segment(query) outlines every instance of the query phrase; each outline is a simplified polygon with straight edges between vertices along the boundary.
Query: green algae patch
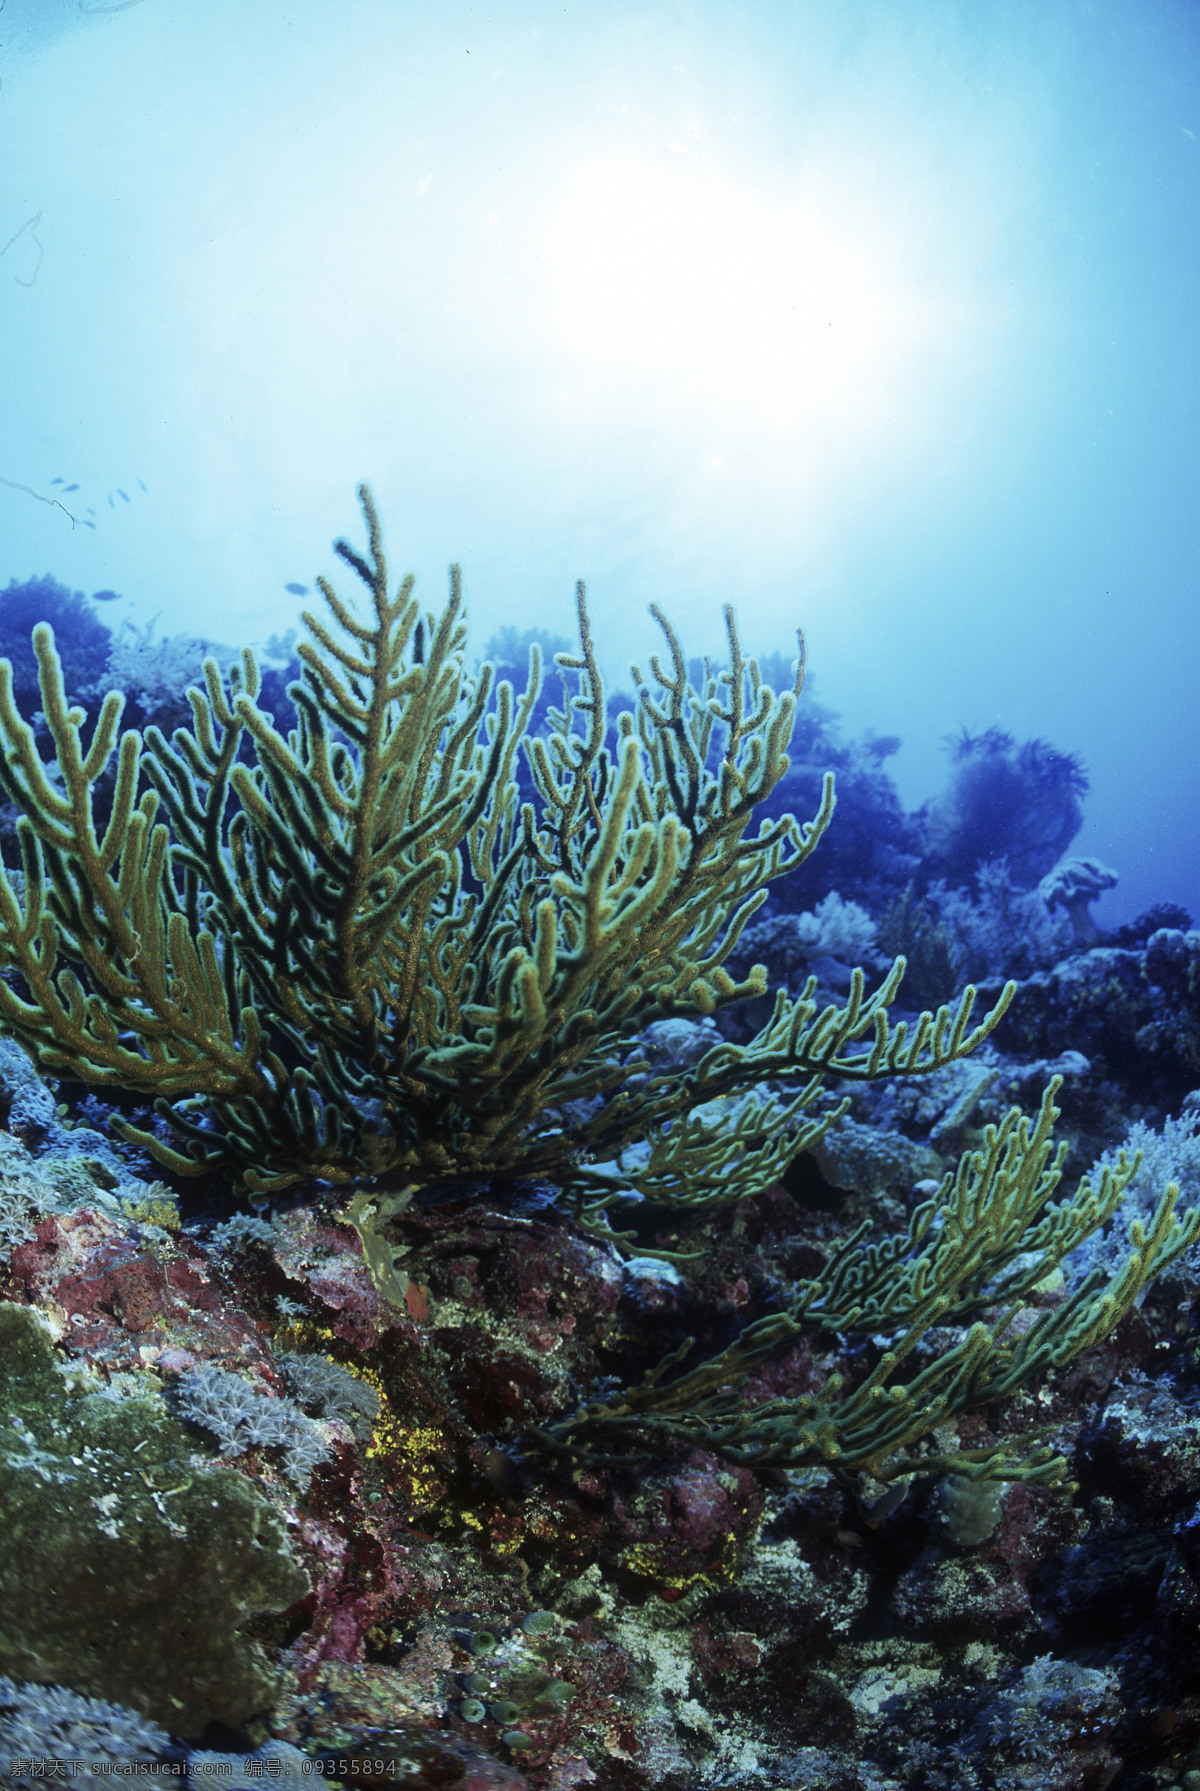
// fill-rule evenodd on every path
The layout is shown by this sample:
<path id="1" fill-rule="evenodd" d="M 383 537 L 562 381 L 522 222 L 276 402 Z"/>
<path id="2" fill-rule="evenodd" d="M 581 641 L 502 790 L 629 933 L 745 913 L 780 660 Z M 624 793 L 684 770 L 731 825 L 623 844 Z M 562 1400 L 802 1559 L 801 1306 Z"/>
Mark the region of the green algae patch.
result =
<path id="1" fill-rule="evenodd" d="M 7 1545 L 0 1557 L 0 1672 L 18 1680 L 60 1684 L 80 1693 L 128 1705 L 180 1736 L 195 1736 L 213 1719 L 234 1725 L 272 1706 L 279 1679 L 262 1647 L 239 1632 L 254 1615 L 287 1609 L 309 1591 L 307 1576 L 289 1553 L 280 1517 L 245 1478 L 231 1469 L 198 1466 L 189 1437 L 153 1390 L 124 1375 L 112 1385 L 58 1360 L 46 1325 L 32 1309 L 0 1304 L 0 1525 Z"/>

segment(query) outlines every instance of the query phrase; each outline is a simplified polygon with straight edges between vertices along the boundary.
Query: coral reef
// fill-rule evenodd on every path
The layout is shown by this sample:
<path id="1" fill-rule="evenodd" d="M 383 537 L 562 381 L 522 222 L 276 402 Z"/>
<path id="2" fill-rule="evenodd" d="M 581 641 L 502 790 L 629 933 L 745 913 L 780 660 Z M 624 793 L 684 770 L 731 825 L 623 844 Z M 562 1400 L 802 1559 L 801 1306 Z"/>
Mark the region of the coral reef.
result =
<path id="1" fill-rule="evenodd" d="M 311 639 L 290 736 L 268 718 L 249 662 L 231 693 L 213 667 L 172 745 L 151 734 L 139 793 L 133 744 L 92 833 L 86 810 L 115 713 L 83 742 L 43 634 L 38 645 L 63 780 L 39 773 L 10 704 L 8 786 L 29 801 L 22 890 L 10 868 L 2 912 L 4 1017 L 39 1062 L 0 1040 L 0 1334 L 5 1349 L 0 1500 L 17 1540 L 0 1572 L 0 1773 L 23 1785 L 50 1759 L 156 1763 L 195 1786 L 336 1777 L 392 1786 L 622 1791 L 978 1791 L 1186 1785 L 1200 1765 L 1200 1540 L 1193 1218 L 1175 1219 L 1170 1181 L 1194 1199 L 1200 939 L 1174 911 L 1123 943 L 1052 957 L 1063 931 L 992 855 L 956 892 L 931 890 L 893 848 L 875 889 L 911 899 L 1017 985 L 975 1029 L 966 1012 L 887 1017 L 909 991 L 877 952 L 882 905 L 851 880 L 789 912 L 752 909 L 764 886 L 814 839 L 777 821 L 748 835 L 739 808 L 787 768 L 782 714 L 730 634 L 731 671 L 690 673 L 675 643 L 612 731 L 586 633 L 516 775 L 519 703 L 464 673 L 456 623 L 387 597 L 374 537 L 368 620 Z M 778 961 L 786 992 L 744 1040 L 723 1035 L 735 994 L 756 1000 L 758 956 Z M 377 691 L 381 778 L 368 801 L 361 781 Z M 359 838 L 371 841 L 354 908 L 337 896 Z"/>
<path id="2" fill-rule="evenodd" d="M 1095 858 L 1072 858 L 1063 861 L 1042 879 L 1039 891 L 1048 908 L 1063 907 L 1071 923 L 1075 945 L 1087 948 L 1100 942 L 1100 931 L 1090 913 L 1090 904 L 1098 895 L 1115 886 L 1118 881 L 1117 874 Z"/>
<path id="3" fill-rule="evenodd" d="M 12 579 L 0 595 L 0 655 L 11 661 L 14 697 L 23 710 L 34 710 L 40 703 L 36 662 L 30 647 L 31 632 L 38 623 L 46 623 L 56 631 L 64 673 L 75 689 L 90 687 L 98 668 L 105 664 L 111 640 L 110 630 L 89 606 L 84 593 L 69 591 L 48 574 L 19 583 Z"/>
<path id="4" fill-rule="evenodd" d="M 1088 790 L 1088 779 L 1076 755 L 1061 752 L 1042 739 L 1031 739 L 1018 747 L 1014 737 L 995 727 L 977 735 L 966 729 L 948 743 L 954 768 L 950 788 L 925 808 L 922 858 L 929 872 L 954 887 L 970 884 L 980 865 L 1003 859 L 1017 888 L 1031 889 L 1059 860 L 1083 824 L 1080 797 Z"/>
<path id="5" fill-rule="evenodd" d="M 837 779 L 838 826 L 825 836 L 820 853 L 789 871 L 774 888 L 773 906 L 790 911 L 813 910 L 834 888 L 878 916 L 916 875 L 922 847 L 922 819 L 906 815 L 884 762 L 901 744 L 893 736 L 846 743 L 841 736 L 834 713 L 809 699 L 798 714 L 789 750 L 789 768 L 761 805 L 763 814 L 773 818 L 789 812 L 810 813 L 819 807 L 825 778 L 832 769 Z M 764 679 L 781 691 L 791 686 L 793 671 L 776 654 L 774 667 L 763 666 Z"/>
<path id="6" fill-rule="evenodd" d="M 93 1777 L 102 1777 L 135 1763 L 160 1759 L 168 1752 L 172 1740 L 164 1729 L 126 1707 L 105 1700 L 83 1697 L 56 1685 L 17 1684 L 0 1675 L 0 1773 L 6 1783 L 21 1785 L 46 1777 L 46 1761 L 76 1762 Z"/>
<path id="7" fill-rule="evenodd" d="M 330 1456 L 330 1449 L 317 1428 L 291 1400 L 274 1398 L 257 1391 L 245 1377 L 208 1365 L 185 1373 L 176 1384 L 174 1405 L 181 1415 L 212 1433 L 221 1443 L 221 1455 L 236 1456 L 253 1447 L 277 1447 L 283 1452 L 284 1472 L 299 1485 L 306 1486 L 315 1467 Z"/>
<path id="8" fill-rule="evenodd" d="M 1200 1079 L 1200 932 L 1159 928 L 1141 949 L 1100 945 L 1022 980 L 1000 1026 L 997 1040 L 1004 1049 L 1028 1059 L 1050 1057 L 1066 1050 L 1081 1051 L 1099 1071 L 1164 1105 L 1178 1104 Z M 984 999 L 996 983 L 980 985 Z"/>
<path id="9" fill-rule="evenodd" d="M 884 1486 L 862 1470 L 823 1485 L 808 1472 L 735 1467 L 704 1446 L 653 1464 L 546 1467 L 522 1445 L 531 1430 L 569 1418 L 577 1391 L 599 1396 L 689 1330 L 713 1357 L 872 1212 L 893 1224 L 918 1172 L 1004 1116 L 1011 1091 L 1045 1079 L 1052 1065 L 1004 1057 L 989 1040 L 974 1059 L 917 1082 L 857 1086 L 853 1123 L 867 1156 L 842 1188 L 826 1183 L 810 1150 L 807 1177 L 738 1205 L 675 1215 L 673 1240 L 687 1260 L 617 1259 L 610 1244 L 572 1236 L 551 1204 L 492 1185 L 415 1198 L 387 1227 L 394 1248 L 430 1303 L 420 1323 L 378 1294 L 356 1231 L 328 1198 L 172 1232 L 129 1217 L 135 1173 L 127 1166 L 121 1199 L 55 1156 L 73 1190 L 14 1244 L 0 1293 L 52 1316 L 61 1366 L 165 1424 L 180 1380 L 207 1364 L 256 1391 L 266 1407 L 307 1407 L 329 1448 L 325 1460 L 296 1482 L 270 1442 L 222 1456 L 203 1430 L 176 1445 L 210 1477 L 233 1476 L 277 1513 L 309 1586 L 282 1615 L 251 1619 L 252 1644 L 273 1656 L 276 1686 L 251 1713 L 221 1702 L 222 1731 L 189 1733 L 192 1783 L 220 1759 L 249 1782 L 319 1759 L 329 1767 L 380 1752 L 415 1763 L 405 1784 L 652 1787 L 832 1785 L 891 1787 L 1094 1784 L 1123 1757 L 1175 1759 L 1180 1780 L 1200 1739 L 1200 1705 L 1186 1688 L 1196 1669 L 1189 1519 L 1200 1489 L 1187 1412 L 1191 1299 L 1178 1264 L 1107 1344 L 1033 1389 L 961 1417 L 910 1474 Z M 878 1353 L 867 1338 L 815 1331 L 763 1362 L 746 1381 L 753 1406 L 819 1389 L 838 1373 L 860 1386 Z M 1045 1425 L 1080 1488 L 1074 1495 L 940 1474 L 935 1449 L 985 1449 Z M 121 1683 L 81 1682 L 75 1662 L 4 1659 L 10 1677 L 121 1705 L 125 1721 L 188 1731 L 153 1703 L 144 1656 L 130 1645 Z M 1077 1053 L 1059 1098 L 1115 1158 L 1120 1112 L 1096 1120 L 1103 1087 Z M 1189 1122 L 1146 1117 L 1137 1136 L 1164 1140 L 1156 1173 L 1188 1172 Z M 658 1063 L 688 1063 L 709 1039 L 699 1022 L 669 1021 L 654 1041 Z M 146 1613 L 122 1637 L 150 1636 L 174 1673 L 181 1604 Z M 70 1758 L 104 1757 L 112 1704 L 80 1713 Z M 1030 1293 L 1018 1331 L 1064 1301 L 1052 1275 Z M 931 1331 L 914 1353 L 930 1363 L 965 1335 L 953 1321 Z M 12 1146 L 8 1172 L 36 1179 L 42 1159 Z M 900 1166 L 868 1152 L 890 1135 L 914 1154 Z M 62 1453 L 30 1419 L 37 1450 Z M 181 1483 L 147 1467 L 157 1490 Z"/>

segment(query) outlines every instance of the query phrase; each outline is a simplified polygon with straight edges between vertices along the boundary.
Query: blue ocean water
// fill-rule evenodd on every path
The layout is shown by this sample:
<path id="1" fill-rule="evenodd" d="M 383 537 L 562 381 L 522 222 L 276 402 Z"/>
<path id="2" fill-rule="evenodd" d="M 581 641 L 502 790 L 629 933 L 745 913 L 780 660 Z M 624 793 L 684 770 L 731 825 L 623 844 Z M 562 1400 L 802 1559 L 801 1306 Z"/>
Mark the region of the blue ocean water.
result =
<path id="1" fill-rule="evenodd" d="M 263 645 L 293 626 L 337 535 L 357 534 L 356 482 L 372 481 L 397 574 L 412 568 L 433 604 L 451 559 L 463 562 L 477 648 L 505 627 L 571 633 L 573 580 L 587 578 L 599 648 L 615 685 L 656 643 L 646 606 L 659 601 L 695 653 L 721 650 L 721 604 L 733 601 L 750 648 L 790 655 L 798 624 L 807 631 L 812 697 L 838 714 L 844 734 L 898 737 L 886 767 L 910 812 L 948 786 L 947 736 L 998 732 L 1076 756 L 1090 783 L 1072 853 L 1100 858 L 1120 879 L 1093 910 L 1110 927 L 1161 901 L 1200 911 L 1197 541 L 1200 219 L 1200 22 L 1182 0 L 859 4 L 406 4 L 391 0 L 209 0 L 6 0 L 0 31 L 0 586 L 45 575 L 102 600 L 103 624 Z"/>

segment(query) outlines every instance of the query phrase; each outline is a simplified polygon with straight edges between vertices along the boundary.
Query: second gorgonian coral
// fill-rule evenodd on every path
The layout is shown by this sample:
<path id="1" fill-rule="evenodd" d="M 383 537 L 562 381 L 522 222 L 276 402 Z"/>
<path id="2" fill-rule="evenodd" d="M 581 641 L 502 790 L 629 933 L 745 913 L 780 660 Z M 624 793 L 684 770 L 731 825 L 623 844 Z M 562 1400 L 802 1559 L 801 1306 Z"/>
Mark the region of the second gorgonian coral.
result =
<path id="1" fill-rule="evenodd" d="M 249 651 L 226 685 L 212 659 L 191 699 L 193 729 L 118 736 L 122 696 L 106 696 L 86 749 L 48 627 L 35 629 L 43 708 L 58 762 L 52 776 L 14 702 L 8 662 L 0 662 L 1 782 L 19 811 L 24 893 L 0 878 L 0 962 L 0 1023 L 45 1070 L 151 1097 L 174 1140 L 114 1122 L 179 1175 L 222 1170 L 261 1198 L 306 1180 L 358 1185 L 348 1206 L 381 1289 L 402 1300 L 406 1288 L 379 1227 L 425 1182 L 463 1175 L 541 1176 L 561 1185 L 581 1226 L 619 1244 L 607 1214 L 624 1195 L 691 1211 L 763 1192 L 837 1115 L 805 1120 L 824 1080 L 918 1074 L 965 1057 L 999 1021 L 1009 994 L 973 1029 L 971 988 L 957 1007 L 889 1028 L 903 959 L 870 997 L 857 970 L 845 1005 L 816 1009 L 814 978 L 744 1046 L 721 1041 L 689 1070 L 657 1075 L 639 1052 L 639 1035 L 656 1018 L 702 1016 L 766 989 L 762 966 L 737 983 L 723 965 L 771 882 L 807 859 L 833 815 L 832 779 L 811 823 L 782 816 L 747 834 L 754 810 L 783 776 L 804 664 L 783 696 L 766 687 L 727 614 L 730 665 L 693 688 L 679 641 L 658 611 L 668 648 L 611 735 L 581 586 L 579 653 L 557 655 L 564 693 L 545 736 L 529 732 L 541 676 L 535 650 L 525 695 L 467 671 L 459 578 L 441 615 L 422 614 L 409 577 L 391 596 L 378 519 L 364 487 L 369 554 L 336 544 L 370 595 L 363 617 L 320 580 L 333 621 L 307 615 L 295 729 L 285 737 L 256 702 L 260 673 Z M 1179 1227 L 1168 1197 L 1122 1278 L 1075 1310 L 1052 1348 L 1008 1350 L 997 1332 L 979 1336 L 925 1403 L 885 1384 L 916 1338 L 941 1318 L 1027 1291 L 1005 1277 L 1015 1255 L 1032 1249 L 1049 1265 L 1116 1205 L 1121 1174 L 1045 1219 L 1048 1107 L 1033 1135 L 1010 1122 L 991 1172 L 961 1172 L 905 1238 L 833 1258 L 824 1288 L 708 1366 L 669 1384 L 656 1377 L 621 1409 L 592 1410 L 545 1440 L 575 1449 L 594 1431 L 705 1435 L 752 1458 L 837 1461 L 860 1406 L 873 1414 L 852 1454 L 875 1470 L 942 1419 L 1077 1351 L 1113 1325 L 1145 1280 L 1195 1234 L 1200 1214 Z M 837 1310 L 837 1326 L 900 1329 L 900 1352 L 836 1412 L 799 1417 L 756 1448 L 722 1401 L 754 1359 Z M 114 752 L 119 753 L 111 811 L 98 819 L 94 791 Z M 520 803 L 514 764 L 523 744 L 537 803 Z M 783 1101 L 756 1092 L 768 1079 L 791 1090 Z"/>

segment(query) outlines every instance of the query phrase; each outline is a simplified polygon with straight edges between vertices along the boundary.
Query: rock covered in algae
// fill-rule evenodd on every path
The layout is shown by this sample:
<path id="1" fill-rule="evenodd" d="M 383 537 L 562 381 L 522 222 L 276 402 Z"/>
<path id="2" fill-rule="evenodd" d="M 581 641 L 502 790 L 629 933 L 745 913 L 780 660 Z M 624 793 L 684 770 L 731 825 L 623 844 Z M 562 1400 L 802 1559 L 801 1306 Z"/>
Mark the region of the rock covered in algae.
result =
<path id="1" fill-rule="evenodd" d="M 280 1518 L 245 1477 L 229 1469 L 207 1469 L 192 1453 L 191 1440 L 156 1394 L 147 1394 L 134 1375 L 108 1382 L 59 1362 L 46 1323 L 30 1308 L 4 1303 L 0 1310 L 0 1503 L 7 1546 L 0 1558 L 0 1671 L 16 1679 L 66 1684 L 79 1693 L 123 1703 L 182 1735 L 197 1735 L 212 1720 L 235 1725 L 272 1704 L 278 1680 L 263 1649 L 239 1630 L 255 1614 L 284 1610 L 307 1594 L 307 1577 L 288 1551 Z"/>

